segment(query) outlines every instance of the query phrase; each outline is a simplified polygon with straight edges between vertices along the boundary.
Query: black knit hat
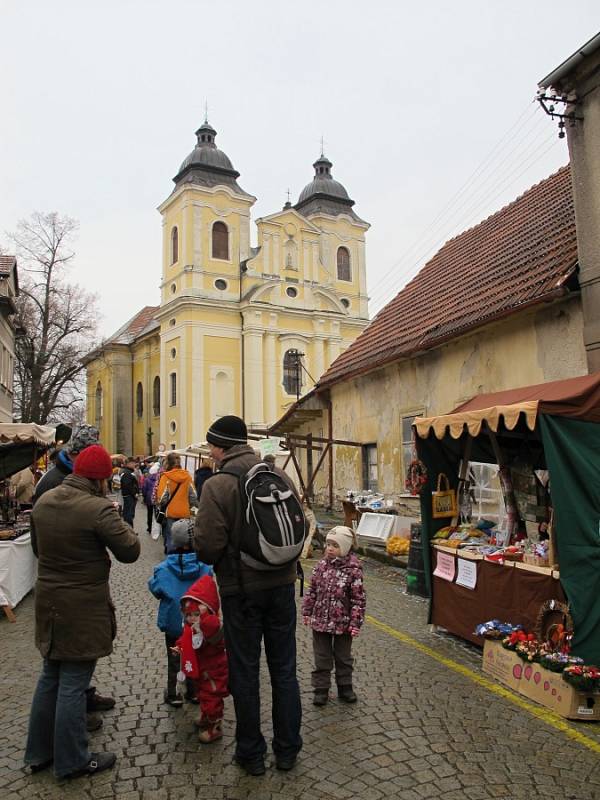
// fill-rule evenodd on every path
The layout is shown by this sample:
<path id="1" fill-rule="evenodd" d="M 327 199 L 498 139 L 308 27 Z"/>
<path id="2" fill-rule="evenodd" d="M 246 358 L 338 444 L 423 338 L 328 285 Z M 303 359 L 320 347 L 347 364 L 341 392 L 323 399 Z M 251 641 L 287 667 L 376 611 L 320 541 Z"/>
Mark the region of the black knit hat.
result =
<path id="1" fill-rule="evenodd" d="M 247 443 L 247 428 L 245 423 L 241 418 L 231 415 L 227 415 L 219 418 L 213 423 L 207 432 L 206 436 L 207 442 L 215 446 L 227 449 L 234 446 Z"/>

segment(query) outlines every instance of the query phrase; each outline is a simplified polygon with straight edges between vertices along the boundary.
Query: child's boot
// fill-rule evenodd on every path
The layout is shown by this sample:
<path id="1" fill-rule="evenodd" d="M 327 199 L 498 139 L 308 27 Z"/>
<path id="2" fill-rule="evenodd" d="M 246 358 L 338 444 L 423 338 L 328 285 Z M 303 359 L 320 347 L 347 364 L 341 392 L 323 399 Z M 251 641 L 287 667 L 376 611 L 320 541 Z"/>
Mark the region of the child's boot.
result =
<path id="1" fill-rule="evenodd" d="M 329 689 L 315 689 L 313 699 L 313 704 L 317 706 L 324 706 L 328 702 L 329 696 Z"/>
<path id="2" fill-rule="evenodd" d="M 338 685 L 338 698 L 344 702 L 349 703 L 355 703 L 357 700 L 357 696 L 353 690 L 351 683 L 347 685 Z"/>
<path id="3" fill-rule="evenodd" d="M 213 721 L 207 720 L 202 722 L 202 723 L 198 737 L 200 742 L 206 744 L 214 742 L 222 738 L 222 720 Z"/>

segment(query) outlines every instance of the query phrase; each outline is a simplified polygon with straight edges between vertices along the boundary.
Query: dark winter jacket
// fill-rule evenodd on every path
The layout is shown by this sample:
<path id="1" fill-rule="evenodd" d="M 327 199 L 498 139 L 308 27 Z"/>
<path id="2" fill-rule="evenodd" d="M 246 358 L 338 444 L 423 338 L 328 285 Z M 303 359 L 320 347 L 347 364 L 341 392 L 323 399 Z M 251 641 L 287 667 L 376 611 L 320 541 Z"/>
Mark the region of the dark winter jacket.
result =
<path id="1" fill-rule="evenodd" d="M 213 475 L 213 470 L 208 467 L 201 467 L 195 471 L 194 478 L 194 483 L 196 492 L 198 499 L 200 498 L 203 486 L 206 480 Z"/>
<path id="2" fill-rule="evenodd" d="M 109 590 L 110 550 L 118 561 L 129 563 L 136 561 L 141 550 L 137 535 L 121 518 L 111 502 L 97 493 L 94 482 L 77 475 L 70 475 L 56 488 L 45 493 L 37 502 L 32 513 L 32 546 L 38 558 L 38 577 L 35 589 L 35 642 L 43 657 L 53 660 L 93 660 L 110 654 L 116 631 L 115 613 Z"/>
<path id="3" fill-rule="evenodd" d="M 148 582 L 148 587 L 151 593 L 160 601 L 157 620 L 157 625 L 160 630 L 174 638 L 178 638 L 182 634 L 183 620 L 180 604 L 181 597 L 197 579 L 206 574 L 212 575 L 214 570 L 198 560 L 195 552 L 190 553 L 177 553 L 171 554 L 154 568 L 154 575 Z"/>
<path id="4" fill-rule="evenodd" d="M 49 470 L 42 477 L 36 486 L 33 497 L 33 505 L 48 490 L 55 488 L 61 484 L 67 476 L 71 474 L 73 469 L 73 463 L 67 454 L 61 450 L 58 454 L 55 465 Z"/>
<path id="5" fill-rule="evenodd" d="M 309 618 L 312 629 L 318 632 L 340 635 L 349 632 L 357 632 L 363 624 L 366 604 L 363 580 L 362 564 L 352 551 L 347 556 L 330 559 L 326 557 L 320 560 L 312 573 L 310 586 L 303 602 L 302 615 Z"/>
<path id="6" fill-rule="evenodd" d="M 146 475 L 143 483 L 142 490 L 143 499 L 146 506 L 154 506 L 154 493 L 158 478 L 158 473 Z"/>
<path id="7" fill-rule="evenodd" d="M 256 570 L 233 559 L 230 552 L 232 543 L 235 539 L 242 523 L 243 505 L 237 476 L 217 473 L 204 483 L 194 529 L 194 545 L 200 559 L 206 563 L 214 565 L 221 596 L 262 590 L 296 582 L 296 561 L 279 569 Z M 246 445 L 237 445 L 228 450 L 220 466 L 240 466 L 247 470 L 260 461 L 252 448 Z M 288 476 L 277 470 L 291 486 Z"/>
<path id="8" fill-rule="evenodd" d="M 136 498 L 139 492 L 139 486 L 133 469 L 126 467 L 122 470 L 121 479 L 121 484 L 120 489 L 123 497 L 128 496 Z"/>

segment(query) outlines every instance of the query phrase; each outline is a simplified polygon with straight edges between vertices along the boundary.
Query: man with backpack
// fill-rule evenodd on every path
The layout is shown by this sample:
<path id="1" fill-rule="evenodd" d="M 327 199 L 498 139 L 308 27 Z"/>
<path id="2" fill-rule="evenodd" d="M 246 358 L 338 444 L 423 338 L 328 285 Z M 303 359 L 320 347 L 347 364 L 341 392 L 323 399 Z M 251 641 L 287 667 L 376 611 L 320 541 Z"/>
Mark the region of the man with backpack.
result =
<path id="1" fill-rule="evenodd" d="M 194 531 L 194 543 L 199 559 L 214 566 L 222 601 L 225 636 L 229 663 L 230 692 L 233 696 L 236 716 L 236 762 L 250 775 L 265 774 L 266 743 L 260 728 L 259 674 L 261 643 L 263 639 L 272 688 L 273 750 L 278 770 L 292 770 L 302 745 L 300 692 L 296 674 L 296 621 L 295 584 L 297 576 L 297 561 L 303 546 L 306 526 L 300 503 L 286 474 L 261 462 L 247 442 L 247 429 L 243 420 L 235 416 L 224 416 L 213 422 L 206 435 L 212 457 L 220 470 L 204 484 Z"/>

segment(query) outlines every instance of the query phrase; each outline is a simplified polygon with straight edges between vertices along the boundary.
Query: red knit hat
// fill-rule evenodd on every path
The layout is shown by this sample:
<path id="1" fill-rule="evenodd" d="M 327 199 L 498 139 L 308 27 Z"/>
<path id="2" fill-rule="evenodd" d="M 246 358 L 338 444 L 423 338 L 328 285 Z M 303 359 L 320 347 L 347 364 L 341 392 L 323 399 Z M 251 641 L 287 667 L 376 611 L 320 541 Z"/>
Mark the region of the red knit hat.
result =
<path id="1" fill-rule="evenodd" d="M 75 461 L 73 470 L 74 474 L 93 480 L 98 480 L 107 479 L 112 473 L 112 462 L 109 453 L 100 445 L 91 445 L 80 452 Z"/>

